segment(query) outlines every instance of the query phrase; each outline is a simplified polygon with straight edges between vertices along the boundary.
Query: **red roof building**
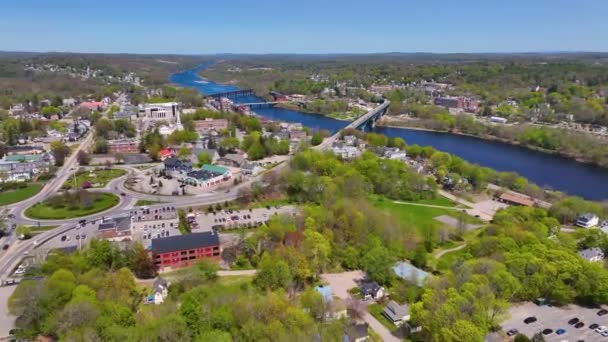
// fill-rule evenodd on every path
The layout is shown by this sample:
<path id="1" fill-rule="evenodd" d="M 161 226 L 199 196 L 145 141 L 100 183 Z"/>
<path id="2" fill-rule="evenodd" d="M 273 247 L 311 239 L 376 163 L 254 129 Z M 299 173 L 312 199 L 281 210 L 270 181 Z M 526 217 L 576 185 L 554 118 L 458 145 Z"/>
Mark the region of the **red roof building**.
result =
<path id="1" fill-rule="evenodd" d="M 167 158 L 171 157 L 173 154 L 173 152 L 169 149 L 166 148 L 159 151 L 159 155 L 161 160 L 165 160 Z"/>
<path id="2" fill-rule="evenodd" d="M 81 107 L 92 110 L 97 110 L 101 109 L 105 107 L 105 103 L 103 102 L 92 101 L 88 101 L 80 104 Z"/>

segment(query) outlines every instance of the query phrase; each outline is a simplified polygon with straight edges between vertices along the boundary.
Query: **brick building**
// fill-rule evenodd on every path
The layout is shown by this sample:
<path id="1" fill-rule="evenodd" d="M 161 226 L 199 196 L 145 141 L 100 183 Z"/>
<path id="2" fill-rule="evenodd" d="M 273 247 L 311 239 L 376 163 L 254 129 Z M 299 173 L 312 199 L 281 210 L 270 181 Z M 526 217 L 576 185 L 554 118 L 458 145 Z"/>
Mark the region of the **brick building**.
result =
<path id="1" fill-rule="evenodd" d="M 213 131 L 219 131 L 228 129 L 228 119 L 206 119 L 204 120 L 194 120 L 195 130 L 200 134 L 207 134 Z"/>
<path id="2" fill-rule="evenodd" d="M 221 251 L 218 235 L 213 232 L 204 232 L 200 233 L 193 233 L 185 235 L 181 235 L 152 240 L 151 250 L 155 264 L 160 271 L 168 269 L 172 269 L 189 266 L 202 259 L 219 260 Z"/>
<path id="3" fill-rule="evenodd" d="M 120 140 L 112 140 L 108 141 L 108 153 L 112 154 L 119 153 L 139 153 L 139 144 L 137 140 L 131 139 L 122 139 Z"/>

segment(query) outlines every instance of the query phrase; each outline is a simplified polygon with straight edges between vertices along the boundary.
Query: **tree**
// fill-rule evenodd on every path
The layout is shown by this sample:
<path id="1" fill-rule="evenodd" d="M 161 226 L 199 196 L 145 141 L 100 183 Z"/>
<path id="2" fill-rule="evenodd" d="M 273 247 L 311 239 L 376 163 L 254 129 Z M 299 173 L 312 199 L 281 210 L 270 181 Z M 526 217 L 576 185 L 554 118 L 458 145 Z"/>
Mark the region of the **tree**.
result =
<path id="1" fill-rule="evenodd" d="M 321 136 L 320 132 L 315 132 L 312 137 L 311 140 L 311 144 L 314 146 L 316 146 L 322 143 L 323 139 L 322 134 Z"/>
<path id="2" fill-rule="evenodd" d="M 70 149 L 61 141 L 54 141 L 50 143 L 51 155 L 52 153 L 54 160 L 55 158 L 55 166 L 62 166 L 65 160 L 65 159 L 69 154 Z"/>
<path id="3" fill-rule="evenodd" d="M 90 157 L 88 153 L 83 150 L 79 150 L 76 157 L 79 164 L 80 165 L 88 165 L 90 161 Z"/>
<path id="4" fill-rule="evenodd" d="M 187 146 L 182 146 L 178 151 L 177 155 L 179 160 L 189 160 L 189 159 L 192 154 L 192 150 L 186 147 Z"/>
<path id="5" fill-rule="evenodd" d="M 257 286 L 264 290 L 275 290 L 279 288 L 286 288 L 291 282 L 291 276 L 288 264 L 284 261 L 271 256 L 266 252 L 262 257 L 254 281 Z"/>
<path id="6" fill-rule="evenodd" d="M 32 236 L 32 231 L 30 227 L 22 225 L 21 225 L 16 228 L 15 233 L 19 238 L 24 239 L 30 239 Z"/>
<path id="7" fill-rule="evenodd" d="M 141 243 L 135 243 L 132 248 L 132 255 L 130 259 L 130 263 L 129 267 L 137 277 L 143 279 L 154 278 L 157 273 L 157 268 L 152 259 L 149 255 L 149 252 L 145 249 Z"/>
<path id="8" fill-rule="evenodd" d="M 218 143 L 218 147 L 222 147 L 226 150 L 232 151 L 239 147 L 240 144 L 238 138 L 234 137 L 225 137 Z"/>
<path id="9" fill-rule="evenodd" d="M 311 269 L 318 273 L 322 273 L 329 261 L 329 257 L 331 252 L 331 246 L 329 241 L 321 234 L 311 229 L 305 229 L 304 234 L 303 248 L 308 259 L 309 260 Z"/>
<path id="10" fill-rule="evenodd" d="M 386 248 L 380 245 L 378 245 L 366 253 L 361 260 L 362 267 L 368 272 L 370 278 L 382 285 L 390 285 L 392 282 L 395 276 L 393 268 L 394 259 Z"/>
<path id="11" fill-rule="evenodd" d="M 514 342 L 530 342 L 531 340 L 526 336 L 520 333 L 516 335 L 514 339 Z"/>
<path id="12" fill-rule="evenodd" d="M 264 147 L 261 142 L 258 140 L 251 145 L 247 151 L 248 158 L 251 160 L 258 160 L 263 158 L 266 156 L 266 152 Z"/>
<path id="13" fill-rule="evenodd" d="M 201 167 L 206 164 L 211 164 L 212 162 L 211 156 L 207 153 L 206 152 L 202 152 L 197 155 L 198 164 L 200 168 Z"/>

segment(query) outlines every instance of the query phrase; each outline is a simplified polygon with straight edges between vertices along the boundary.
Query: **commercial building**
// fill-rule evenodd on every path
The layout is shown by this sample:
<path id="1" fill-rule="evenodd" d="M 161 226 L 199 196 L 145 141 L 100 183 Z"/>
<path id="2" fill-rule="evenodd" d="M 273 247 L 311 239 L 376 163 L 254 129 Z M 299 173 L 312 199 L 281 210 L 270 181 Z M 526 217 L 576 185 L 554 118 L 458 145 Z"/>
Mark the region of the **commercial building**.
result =
<path id="1" fill-rule="evenodd" d="M 442 106 L 448 108 L 456 108 L 461 109 L 467 112 L 475 113 L 479 112 L 480 106 L 480 102 L 476 100 L 466 97 L 442 96 L 444 97 L 436 97 L 434 100 L 434 104 L 438 106 Z"/>
<path id="2" fill-rule="evenodd" d="M 188 172 L 179 179 L 183 183 L 191 185 L 205 188 L 215 186 L 232 179 L 232 175 L 230 170 L 226 168 L 218 166 L 213 165 L 205 164 L 199 170 L 195 170 Z"/>
<path id="3" fill-rule="evenodd" d="M 181 104 L 176 102 L 170 102 L 166 103 L 161 103 L 145 104 L 139 105 L 139 117 L 150 120 L 165 120 L 171 122 L 176 122 L 179 120 L 179 116 L 181 112 Z"/>
<path id="4" fill-rule="evenodd" d="M 163 161 L 164 165 L 164 170 L 166 171 L 173 172 L 171 171 L 180 172 L 188 172 L 192 171 L 192 164 L 189 162 L 185 162 L 178 159 L 174 157 L 168 157 Z"/>
<path id="5" fill-rule="evenodd" d="M 220 260 L 220 242 L 217 234 L 213 232 L 203 232 L 201 233 L 193 233 L 186 235 L 181 235 L 152 240 L 151 249 L 155 265 L 162 271 L 189 266 L 202 259 Z"/>
<path id="6" fill-rule="evenodd" d="M 217 131 L 217 132 L 228 129 L 228 119 L 206 119 L 204 120 L 195 120 L 194 122 L 195 130 L 200 134 L 207 134 L 213 131 Z"/>
<path id="7" fill-rule="evenodd" d="M 99 236 L 104 239 L 112 241 L 126 241 L 131 240 L 132 231 L 131 228 L 131 219 L 130 215 L 125 217 L 117 217 L 104 220 L 99 224 L 98 229 Z"/>
<path id="8" fill-rule="evenodd" d="M 108 141 L 108 153 L 112 154 L 119 153 L 139 153 L 139 142 L 134 139 L 121 139 L 119 140 L 112 140 Z"/>

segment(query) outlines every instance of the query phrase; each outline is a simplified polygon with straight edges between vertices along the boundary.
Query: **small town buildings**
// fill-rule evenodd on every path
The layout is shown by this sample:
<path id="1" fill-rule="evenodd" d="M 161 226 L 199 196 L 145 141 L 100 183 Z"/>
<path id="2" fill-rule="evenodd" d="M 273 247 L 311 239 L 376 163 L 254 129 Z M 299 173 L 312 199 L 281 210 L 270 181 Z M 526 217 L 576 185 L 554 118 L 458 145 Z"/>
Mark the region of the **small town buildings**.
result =
<path id="1" fill-rule="evenodd" d="M 346 333 L 344 337 L 343 342 L 365 342 L 370 340 L 368 329 L 368 323 L 353 324 L 355 323 L 349 325 L 346 329 Z"/>
<path id="2" fill-rule="evenodd" d="M 139 153 L 139 142 L 134 139 L 119 139 L 117 140 L 109 140 L 107 143 L 108 149 L 108 153 L 112 154 L 121 153 Z"/>
<path id="3" fill-rule="evenodd" d="M 195 128 L 196 132 L 203 135 L 208 134 L 213 131 L 219 132 L 223 130 L 228 130 L 228 119 L 211 119 L 209 118 L 204 120 L 197 120 L 193 121 Z"/>
<path id="4" fill-rule="evenodd" d="M 353 146 L 346 146 L 342 144 L 337 144 L 332 147 L 332 152 L 344 160 L 351 160 L 361 156 L 362 152 L 357 148 Z"/>
<path id="5" fill-rule="evenodd" d="M 102 101 L 88 101 L 80 104 L 80 107 L 83 108 L 91 110 L 98 110 L 98 111 L 102 110 L 106 107 L 106 103 Z"/>
<path id="6" fill-rule="evenodd" d="M 223 157 L 220 157 L 217 162 L 217 164 L 218 164 L 230 167 L 240 167 L 246 162 L 246 158 L 242 155 L 233 153 L 234 154 L 227 154 Z"/>
<path id="7" fill-rule="evenodd" d="M 383 311 L 383 315 L 391 321 L 395 325 L 399 326 L 406 322 L 410 320 L 409 306 L 406 304 L 400 305 L 392 299 L 387 305 Z"/>
<path id="8" fill-rule="evenodd" d="M 489 120 L 490 120 L 490 122 L 503 124 L 507 123 L 508 120 L 506 118 L 494 116 L 491 116 Z"/>
<path id="9" fill-rule="evenodd" d="M 531 207 L 535 205 L 535 204 L 534 200 L 530 197 L 522 194 L 518 194 L 513 192 L 506 192 L 504 193 L 503 193 L 498 197 L 501 202 L 507 203 L 513 205 L 526 206 Z"/>
<path id="10" fill-rule="evenodd" d="M 185 162 L 178 159 L 174 157 L 168 157 L 170 158 L 166 158 L 163 162 L 164 166 L 164 170 L 166 171 L 173 172 L 171 171 L 180 172 L 188 172 L 192 171 L 192 164 L 189 162 Z"/>
<path id="11" fill-rule="evenodd" d="M 395 147 L 394 148 L 386 147 L 381 150 L 382 156 L 389 159 L 398 160 L 404 160 L 408 157 L 405 151 Z"/>
<path id="12" fill-rule="evenodd" d="M 356 146 L 358 141 L 357 137 L 352 135 L 347 135 L 349 136 L 344 136 L 343 141 L 344 139 L 344 144 L 347 146 Z"/>
<path id="13" fill-rule="evenodd" d="M 438 106 L 442 106 L 448 108 L 454 108 L 461 109 L 467 112 L 478 113 L 480 109 L 480 102 L 476 100 L 467 97 L 459 96 L 461 97 L 449 96 L 442 96 L 434 98 L 434 104 Z"/>
<path id="14" fill-rule="evenodd" d="M 605 257 L 603 252 L 601 248 L 595 247 L 591 248 L 590 248 L 579 251 L 578 254 L 584 259 L 590 262 L 603 262 Z"/>
<path id="15" fill-rule="evenodd" d="M 181 113 L 181 104 L 176 102 L 168 102 L 166 103 L 148 103 L 139 105 L 139 117 L 148 120 L 164 120 L 170 122 L 177 122 Z"/>
<path id="16" fill-rule="evenodd" d="M 118 217 L 106 219 L 101 222 L 98 227 L 98 233 L 101 238 L 112 241 L 127 241 L 131 240 L 132 231 L 131 228 L 131 219 L 130 215 L 125 217 Z"/>
<path id="17" fill-rule="evenodd" d="M 163 161 L 170 157 L 174 156 L 175 154 L 173 150 L 172 149 L 164 148 L 159 151 L 159 156 L 161 161 Z"/>
<path id="18" fill-rule="evenodd" d="M 360 289 L 361 295 L 364 300 L 380 300 L 386 295 L 384 287 L 380 286 L 377 282 L 365 282 L 360 285 Z"/>
<path id="19" fill-rule="evenodd" d="M 241 173 L 244 175 L 248 175 L 255 176 L 264 170 L 264 168 L 263 168 L 256 163 L 245 163 L 241 168 Z"/>
<path id="20" fill-rule="evenodd" d="M 22 182 L 31 180 L 35 175 L 49 170 L 50 166 L 53 165 L 54 161 L 53 157 L 47 153 L 23 154 L 16 152 L 10 152 L 11 150 L 16 151 L 12 146 L 8 153 L 13 153 L 4 156 L 0 161 L 0 182 Z"/>
<path id="21" fill-rule="evenodd" d="M 133 232 L 138 231 L 142 231 L 162 229 L 177 228 L 179 223 L 177 214 L 174 208 L 166 207 L 156 208 L 152 209 L 148 208 L 142 208 L 131 213 L 131 229 Z"/>
<path id="22" fill-rule="evenodd" d="M 195 170 L 188 172 L 180 177 L 179 180 L 184 183 L 190 185 L 206 188 L 215 186 L 232 179 L 232 174 L 230 170 L 224 167 L 207 164 L 204 164 L 199 170 Z"/>
<path id="23" fill-rule="evenodd" d="M 586 213 L 582 215 L 581 215 L 577 218 L 576 225 L 577 226 L 584 228 L 590 228 L 595 226 L 598 225 L 599 221 L 599 217 L 596 215 L 592 213 Z"/>
<path id="24" fill-rule="evenodd" d="M 219 260 L 220 256 L 220 244 L 218 236 L 215 232 L 201 232 L 182 235 L 173 236 L 152 240 L 151 249 L 155 265 L 162 271 L 189 266 L 202 259 Z"/>
<path id="25" fill-rule="evenodd" d="M 165 299 L 168 295 L 168 288 L 170 284 L 164 279 L 160 277 L 158 277 L 153 284 L 151 294 L 145 298 L 145 304 L 154 304 L 159 305 L 163 303 Z"/>

